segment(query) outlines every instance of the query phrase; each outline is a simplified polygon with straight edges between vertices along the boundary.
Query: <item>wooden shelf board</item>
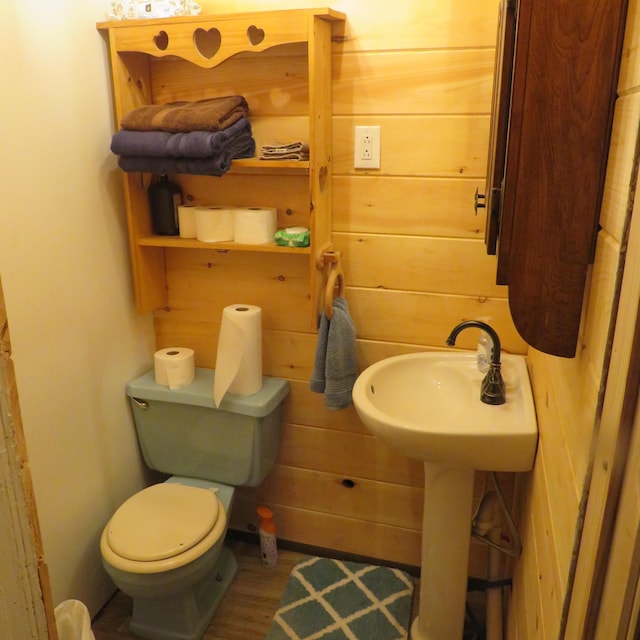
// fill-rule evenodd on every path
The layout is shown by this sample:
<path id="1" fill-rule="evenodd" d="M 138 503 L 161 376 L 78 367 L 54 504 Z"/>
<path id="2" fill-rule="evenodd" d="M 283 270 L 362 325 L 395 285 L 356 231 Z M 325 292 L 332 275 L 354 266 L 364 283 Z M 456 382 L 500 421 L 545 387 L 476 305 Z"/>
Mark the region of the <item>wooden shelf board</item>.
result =
<path id="1" fill-rule="evenodd" d="M 289 160 L 261 160 L 258 158 L 249 158 L 245 159 L 233 159 L 229 173 L 277 173 L 279 174 L 286 173 L 306 175 L 309 171 L 309 161 Z"/>
<path id="2" fill-rule="evenodd" d="M 170 248 L 203 249 L 221 251 L 232 251 L 282 253 L 294 253 L 304 255 L 310 254 L 310 247 L 289 247 L 277 245 L 276 243 L 260 244 L 243 244 L 232 242 L 203 242 L 196 239 L 181 238 L 176 236 L 157 236 L 147 236 L 138 238 L 138 245 L 142 247 L 161 247 Z"/>

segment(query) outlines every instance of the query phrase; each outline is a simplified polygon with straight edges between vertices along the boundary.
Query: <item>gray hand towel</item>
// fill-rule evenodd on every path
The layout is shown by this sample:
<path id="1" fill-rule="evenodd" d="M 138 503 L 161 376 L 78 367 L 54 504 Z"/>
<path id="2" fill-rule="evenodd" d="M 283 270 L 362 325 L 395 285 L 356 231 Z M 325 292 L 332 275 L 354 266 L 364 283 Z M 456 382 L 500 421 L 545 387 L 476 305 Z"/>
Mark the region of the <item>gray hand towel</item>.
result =
<path id="1" fill-rule="evenodd" d="M 341 296 L 333 300 L 333 313 L 330 321 L 324 312 L 321 317 L 313 369 L 309 387 L 312 391 L 325 394 L 325 405 L 328 409 L 335 410 L 343 409 L 352 403 L 352 389 L 358 374 L 356 350 L 356 337 L 354 324 L 350 316 L 346 299 Z"/>

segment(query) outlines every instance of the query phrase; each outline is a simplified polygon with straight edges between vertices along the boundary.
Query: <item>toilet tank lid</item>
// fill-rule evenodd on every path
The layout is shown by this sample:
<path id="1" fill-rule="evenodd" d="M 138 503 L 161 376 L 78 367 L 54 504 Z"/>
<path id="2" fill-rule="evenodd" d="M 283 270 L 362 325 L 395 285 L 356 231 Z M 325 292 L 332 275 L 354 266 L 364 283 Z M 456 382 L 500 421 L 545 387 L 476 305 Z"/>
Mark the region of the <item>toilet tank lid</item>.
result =
<path id="1" fill-rule="evenodd" d="M 127 384 L 127 395 L 139 399 L 160 401 L 211 408 L 216 408 L 213 397 L 213 390 L 215 371 L 211 369 L 201 368 L 195 368 L 195 380 L 190 385 L 172 390 L 155 382 L 155 373 L 153 369 Z M 230 393 L 225 394 L 219 409 L 230 412 L 255 417 L 264 417 L 270 414 L 289 393 L 289 384 L 285 379 L 263 376 L 263 386 L 258 392 L 247 396 Z"/>

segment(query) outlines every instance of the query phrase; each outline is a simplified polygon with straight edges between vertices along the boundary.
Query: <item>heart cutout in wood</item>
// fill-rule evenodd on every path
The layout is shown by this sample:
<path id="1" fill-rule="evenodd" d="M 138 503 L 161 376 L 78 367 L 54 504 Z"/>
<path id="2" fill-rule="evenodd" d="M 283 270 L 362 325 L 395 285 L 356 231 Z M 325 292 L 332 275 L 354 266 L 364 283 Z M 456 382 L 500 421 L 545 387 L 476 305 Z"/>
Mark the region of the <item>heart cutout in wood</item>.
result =
<path id="1" fill-rule="evenodd" d="M 263 29 L 258 28 L 254 25 L 251 25 L 247 30 L 247 35 L 251 44 L 255 46 L 259 44 L 263 41 L 265 37 L 265 33 Z"/>
<path id="2" fill-rule="evenodd" d="M 167 49 L 169 41 L 168 35 L 165 31 L 161 31 L 155 36 L 154 36 L 153 40 L 155 44 L 158 49 L 164 51 Z"/>
<path id="3" fill-rule="evenodd" d="M 194 33 L 194 43 L 196 48 L 205 58 L 210 59 L 217 53 L 221 45 L 221 34 L 217 28 L 213 28 L 206 30 L 202 28 L 197 28 Z"/>

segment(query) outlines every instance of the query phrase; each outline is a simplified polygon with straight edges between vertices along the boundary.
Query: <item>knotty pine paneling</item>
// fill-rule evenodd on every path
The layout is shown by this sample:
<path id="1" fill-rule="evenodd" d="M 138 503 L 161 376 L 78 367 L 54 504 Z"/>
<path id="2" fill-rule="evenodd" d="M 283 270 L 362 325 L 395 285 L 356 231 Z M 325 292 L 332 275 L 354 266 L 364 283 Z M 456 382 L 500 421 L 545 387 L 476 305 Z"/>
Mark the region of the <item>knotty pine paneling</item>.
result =
<path id="1" fill-rule="evenodd" d="M 627 209 L 629 205 L 629 187 L 632 183 L 635 164 L 636 144 L 640 120 L 640 94 L 632 93 L 619 98 L 616 102 L 604 191 L 601 215 L 599 220 L 601 228 L 607 232 L 619 242 L 623 240 L 624 229 L 627 218 Z"/>
<path id="2" fill-rule="evenodd" d="M 506 324 L 509 319 L 508 303 L 502 299 L 473 298 L 462 296 L 353 288 L 347 288 L 347 296 L 358 337 L 364 340 L 402 343 L 443 348 L 452 326 L 465 318 L 491 317 L 494 325 Z M 234 296 L 232 290 L 220 299 L 219 307 L 161 310 L 155 311 L 155 323 L 159 348 L 179 344 L 189 346 L 190 342 L 199 354 L 198 361 L 204 366 L 214 367 L 220 320 L 224 306 L 237 302 L 255 304 L 263 300 L 257 296 Z M 265 320 L 263 332 L 264 370 L 266 375 L 283 375 L 300 379 L 304 375 L 310 376 L 316 344 L 316 334 L 302 332 L 270 331 L 273 321 L 289 322 L 285 312 L 279 314 L 268 301 L 263 310 Z M 501 332 L 501 340 L 505 350 L 512 353 L 526 353 L 526 346 L 515 330 Z M 461 334 L 457 343 L 461 348 L 474 349 L 477 338 L 472 330 Z M 306 321 L 303 312 L 297 320 L 301 325 Z"/>
<path id="3" fill-rule="evenodd" d="M 346 553 L 380 559 L 389 562 L 418 566 L 420 550 L 421 536 L 420 531 L 375 522 L 307 509 L 299 509 L 286 504 L 278 504 L 270 502 L 277 528 L 277 534 L 280 539 L 326 549 L 334 549 Z M 254 493 L 248 493 L 243 489 L 236 498 L 231 516 L 230 526 L 235 529 L 244 530 L 249 522 L 255 529 L 257 500 Z M 481 548 L 476 555 L 483 556 Z"/>
<path id="4" fill-rule="evenodd" d="M 547 490 L 554 522 L 553 527 L 562 583 L 557 586 L 562 591 L 568 578 L 575 523 L 578 516 L 581 486 L 586 470 L 586 461 L 582 461 L 576 469 L 576 461 L 583 459 L 580 453 L 588 453 L 589 437 L 583 438 L 584 442 L 574 443 L 581 448 L 574 452 L 570 447 L 573 443 L 568 440 L 568 434 L 573 424 L 567 424 L 563 418 L 572 408 L 571 396 L 564 393 L 572 390 L 563 386 L 555 390 L 550 383 L 559 378 L 548 362 L 536 352 L 530 354 L 532 362 L 531 374 L 533 379 L 540 381 L 534 388 L 534 394 L 539 425 L 546 426 L 540 432 L 538 447 L 538 457 L 557 461 L 546 468 L 544 478 L 550 482 L 550 486 Z M 575 427 L 587 428 L 589 417 L 596 406 L 592 403 L 585 403 L 584 419 L 576 421 Z M 579 405 L 575 405 L 575 416 L 579 415 Z"/>
<path id="5" fill-rule="evenodd" d="M 355 432 L 284 423 L 281 448 L 278 458 L 278 464 L 290 468 L 299 468 L 337 474 L 345 478 L 355 477 L 372 482 L 392 483 L 417 489 L 420 494 L 424 483 L 423 465 L 420 461 L 408 459 L 403 455 L 396 452 L 378 439 L 355 426 Z"/>
<path id="6" fill-rule="evenodd" d="M 618 91 L 619 95 L 625 95 L 631 91 L 640 87 L 640 55 L 637 54 L 640 50 L 640 11 L 636 0 L 630 0 L 628 7 L 627 19 L 624 38 L 620 72 L 618 82 Z"/>
<path id="7" fill-rule="evenodd" d="M 495 44 L 495 34 L 498 6 L 495 0 L 477 0 L 471 4 L 466 0 L 403 0 L 390 6 L 387 0 L 335 0 L 328 5 L 333 9 L 346 13 L 347 19 L 344 36 L 338 40 L 342 51 L 370 51 L 426 48 L 431 49 L 479 47 L 493 48 Z M 214 0 L 204 0 L 199 3 L 205 13 L 229 13 L 249 11 L 306 8 L 319 6 L 314 0 L 227 0 L 222 4 Z"/>
<path id="8" fill-rule="evenodd" d="M 335 549 L 343 552 L 387 562 L 419 567 L 420 557 L 421 534 L 420 529 L 406 528 L 345 516 L 270 502 L 277 524 L 277 535 L 281 540 L 328 549 Z M 256 508 L 261 502 L 256 496 L 256 492 L 250 492 L 243 488 L 238 491 L 231 516 L 230 526 L 237 530 L 256 530 Z M 469 575 L 481 578 L 486 577 L 487 547 L 472 539 L 469 557 Z"/>
<path id="9" fill-rule="evenodd" d="M 478 239 L 484 241 L 485 221 L 485 210 L 480 208 L 477 215 L 470 215 L 470 204 L 473 200 L 476 188 L 483 189 L 483 180 L 475 179 L 387 176 L 367 175 L 345 175 L 333 176 L 333 234 L 340 232 L 394 234 Z"/>
<path id="10" fill-rule="evenodd" d="M 239 302 L 255 304 L 263 307 L 262 325 L 265 330 L 309 331 L 309 321 L 311 314 L 308 280 L 309 276 L 309 256 L 302 254 L 298 256 L 278 253 L 264 254 L 252 252 L 172 249 L 166 251 L 168 295 L 168 306 L 175 317 L 219 324 L 223 307 Z"/>
<path id="11" fill-rule="evenodd" d="M 423 510 L 422 487 L 410 487 L 390 482 L 374 481 L 352 475 L 305 469 L 278 464 L 257 490 L 242 488 L 238 490 L 238 495 L 253 496 L 259 501 L 280 504 L 285 503 L 297 509 L 314 511 L 370 521 L 417 531 L 421 531 Z M 480 501 L 483 484 L 483 474 L 479 474 L 481 479 L 477 482 L 474 491 L 474 510 Z M 256 518 L 254 513 L 249 522 L 255 522 Z"/>
<path id="12" fill-rule="evenodd" d="M 351 313 L 358 331 L 358 336 L 363 339 L 387 341 L 439 347 L 443 347 L 452 327 L 460 320 L 487 316 L 498 329 L 504 349 L 512 353 L 526 353 L 526 346 L 515 330 L 509 326 L 510 318 L 507 301 L 503 299 L 422 293 L 408 291 L 359 288 L 347 288 Z M 463 348 L 474 349 L 477 341 L 474 330 L 461 333 L 456 344 Z"/>
<path id="13" fill-rule="evenodd" d="M 584 374 L 594 386 L 600 386 L 602 371 L 605 364 L 608 331 L 615 303 L 615 293 L 620 275 L 621 242 L 603 230 L 598 235 L 596 241 L 596 259 L 590 275 L 590 284 L 588 298 L 585 303 L 586 309 L 583 325 L 582 342 L 581 367 L 588 369 Z"/>
<path id="14" fill-rule="evenodd" d="M 536 575 L 544 633 L 544 637 L 552 638 L 560 625 L 564 587 L 566 583 L 566 576 L 560 574 L 558 563 L 562 556 L 558 552 L 557 544 L 558 538 L 562 537 L 556 529 L 557 521 L 554 517 L 551 492 L 554 487 L 546 473 L 549 468 L 557 464 L 553 458 L 548 459 L 545 450 L 539 456 L 537 464 L 533 472 L 533 482 L 531 486 L 531 503 L 530 521 L 534 532 L 537 573 Z"/>
<path id="15" fill-rule="evenodd" d="M 472 114 L 485 114 L 490 111 L 494 50 L 490 49 L 374 52 L 368 55 L 344 54 L 336 61 L 332 87 L 332 106 L 334 115 L 403 113 L 420 115 L 449 113 Z M 308 77 L 305 51 L 294 45 L 283 45 L 269 50 L 264 54 L 240 54 L 211 69 L 198 68 L 182 60 L 160 59 L 152 65 L 154 103 L 172 102 L 178 99 L 197 100 L 217 95 L 216 86 L 223 86 L 226 94 L 240 94 L 246 97 L 252 116 L 302 116 L 308 111 Z M 252 64 L 247 71 L 246 60 Z"/>
<path id="16" fill-rule="evenodd" d="M 486 114 L 491 110 L 492 79 L 494 56 L 493 48 L 481 49 L 375 52 L 365 56 L 360 54 L 344 54 L 337 65 L 332 88 L 332 102 L 334 116 L 355 114 L 365 115 L 395 113 L 423 115 L 428 114 Z"/>
<path id="17" fill-rule="evenodd" d="M 305 116 L 308 112 L 308 69 L 305 49 L 300 45 L 281 45 L 260 53 L 246 53 L 238 54 L 211 69 L 201 68 L 179 59 L 160 58 L 151 65 L 153 96 L 154 103 L 161 104 L 181 99 L 193 101 L 221 95 L 217 87 L 224 87 L 224 95 L 244 95 L 250 108 L 250 117 L 270 115 L 283 116 Z M 282 61 L 286 56 L 286 66 Z"/>
<path id="18" fill-rule="evenodd" d="M 486 170 L 489 123 L 489 115 L 465 116 L 450 115 L 418 116 L 386 115 L 375 116 L 335 116 L 333 120 L 334 170 L 335 175 L 362 175 L 362 170 L 353 169 L 353 135 L 355 125 L 381 125 L 381 169 L 367 173 L 378 176 L 424 176 L 446 178 L 458 177 L 483 179 Z M 473 201 L 469 202 L 469 216 L 473 218 Z M 396 206 L 402 207 L 401 200 Z"/>
<path id="19" fill-rule="evenodd" d="M 510 640 L 552 640 L 545 635 L 544 615 L 537 582 L 539 574 L 537 553 L 538 549 L 533 528 L 529 526 L 523 530 L 522 537 L 523 551 L 516 564 L 513 576 L 513 585 L 507 623 L 507 633 L 506 637 Z M 530 513 L 529 500 L 526 511 Z M 529 521 L 532 516 L 528 516 Z"/>
<path id="20" fill-rule="evenodd" d="M 497 9 L 495 1 L 400 0 L 392 9 L 380 0 L 340 1 L 331 6 L 347 13 L 347 27 L 333 39 L 333 225 L 335 246 L 344 252 L 346 294 L 358 336 L 357 352 L 360 369 L 395 354 L 446 348 L 445 340 L 452 327 L 461 320 L 488 316 L 500 334 L 505 350 L 524 354 L 527 348 L 513 327 L 505 294 L 492 278 L 491 259 L 482 255 L 485 215 L 473 211 L 473 191 L 484 184 Z M 197 366 L 214 367 L 222 309 L 236 302 L 259 304 L 263 310 L 263 373 L 289 379 L 291 391 L 283 406 L 283 434 L 279 463 L 260 488 L 239 490 L 230 525 L 239 529 L 254 521 L 257 500 L 272 506 L 281 539 L 411 565 L 419 565 L 423 470 L 421 463 L 397 454 L 367 433 L 353 408 L 328 412 L 323 397 L 308 390 L 316 343 L 308 292 L 309 256 L 259 254 L 173 249 L 165 251 L 168 273 L 167 306 L 153 313 L 158 347 L 181 345 L 195 348 Z M 253 69 L 248 98 L 254 138 L 260 143 L 306 138 L 306 69 L 294 47 L 271 50 Z M 277 207 L 279 226 L 306 224 L 309 206 L 304 177 L 270 176 L 256 180 L 242 173 L 221 178 L 179 177 L 187 198 L 193 204 L 228 204 Z M 193 70 L 179 61 L 160 61 L 153 64 L 153 95 L 156 102 L 212 96 L 218 79 L 244 94 L 238 59 L 225 62 L 218 70 Z M 382 127 L 382 168 L 374 172 L 353 169 L 353 126 L 376 123 Z M 312 6 L 304 0 L 230 0 L 222 11 L 229 12 Z M 470 558 L 470 574 L 483 578 L 486 570 L 486 546 L 473 543 Z M 478 332 L 468 331 L 460 336 L 459 347 L 474 349 Z M 512 476 L 507 474 L 500 480 L 510 497 Z M 353 491 L 341 485 L 345 477 L 356 482 Z M 283 56 L 292 54 L 284 73 L 279 65 Z M 481 492 L 485 476 L 478 474 L 476 492 Z M 203 4 L 203 11 L 220 12 L 220 7 Z"/>
<path id="21" fill-rule="evenodd" d="M 307 176 L 273 174 L 266 180 L 256 181 L 255 176 L 242 174 L 229 174 L 221 178 L 213 178 L 205 176 L 193 176 L 185 174 L 175 178 L 180 182 L 185 202 L 194 205 L 228 205 L 249 207 L 262 206 L 267 203 L 278 210 L 278 228 L 293 226 L 309 226 L 309 200 Z"/>
<path id="22" fill-rule="evenodd" d="M 262 502 L 266 500 L 278 504 L 285 503 L 294 508 L 305 509 L 394 526 L 421 531 L 423 492 L 421 487 L 412 487 L 342 474 L 278 465 L 269 475 L 256 492 L 256 498 Z M 344 479 L 353 482 L 353 486 L 348 488 L 343 485 Z M 358 436 L 361 440 L 367 436 Z"/>
<path id="23" fill-rule="evenodd" d="M 348 234 L 333 232 L 334 247 L 343 253 L 345 278 L 351 285 L 375 289 L 390 289 L 498 298 L 507 298 L 507 288 L 493 283 L 492 279 L 495 272 L 495 259 L 487 254 L 483 240 L 476 240 L 393 235 L 389 234 Z"/>
<path id="24" fill-rule="evenodd" d="M 371 434 L 360 421 L 353 405 L 339 411 L 329 410 L 324 406 L 324 395 L 310 391 L 308 379 L 304 380 L 289 380 L 290 392 L 284 405 L 282 418 L 283 424 L 292 423 L 292 424 L 313 426 L 342 431 L 348 431 L 365 435 Z M 405 465 L 412 462 L 408 459 L 404 459 Z M 313 464 L 308 467 L 313 469 Z M 338 455 L 342 455 L 341 451 Z"/>

